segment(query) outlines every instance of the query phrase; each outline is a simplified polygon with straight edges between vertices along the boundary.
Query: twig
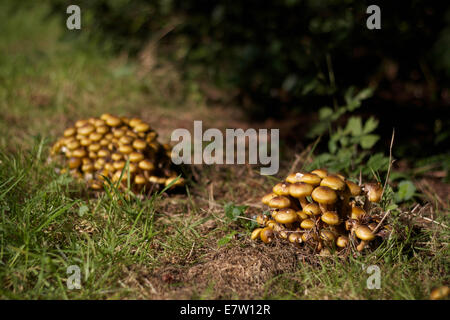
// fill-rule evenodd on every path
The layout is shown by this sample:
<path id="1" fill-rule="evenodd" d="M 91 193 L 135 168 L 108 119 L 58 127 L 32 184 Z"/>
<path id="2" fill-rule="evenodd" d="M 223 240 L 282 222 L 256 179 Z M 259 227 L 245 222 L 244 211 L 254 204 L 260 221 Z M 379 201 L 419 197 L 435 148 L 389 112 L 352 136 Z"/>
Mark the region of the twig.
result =
<path id="1" fill-rule="evenodd" d="M 259 209 L 261 209 L 264 207 L 261 205 L 257 205 L 252 203 L 244 202 L 243 204 L 248 206 L 251 207 Z"/>
<path id="2" fill-rule="evenodd" d="M 371 232 L 375 234 L 378 230 L 381 225 L 385 219 L 391 211 L 392 210 L 388 210 L 384 215 L 383 217 L 376 227 L 376 228 Z"/>
<path id="3" fill-rule="evenodd" d="M 215 204 L 215 202 L 213 194 L 214 192 L 213 187 L 213 183 L 212 181 L 209 187 L 209 201 L 208 199 L 209 205 L 209 209 L 212 209 L 214 204 Z"/>
<path id="4" fill-rule="evenodd" d="M 387 185 L 389 179 L 391 168 L 393 163 L 392 158 L 392 151 L 395 134 L 395 128 L 393 128 L 392 136 L 390 145 L 389 156 L 389 164 L 388 171 L 387 173 L 385 182 L 383 187 L 382 196 L 384 195 L 385 189 Z"/>
<path id="5" fill-rule="evenodd" d="M 289 171 L 289 173 L 293 173 L 294 170 L 298 164 L 298 163 L 300 160 L 302 156 L 303 155 L 300 155 L 296 154 L 295 157 L 295 159 Z"/>
<path id="6" fill-rule="evenodd" d="M 253 219 L 241 216 L 237 216 L 236 218 L 244 219 L 247 220 L 257 222 L 255 219 Z"/>
<path id="7" fill-rule="evenodd" d="M 420 217 L 425 220 L 439 225 L 446 228 L 450 228 L 448 226 L 442 223 L 436 221 L 427 217 L 419 216 Z M 413 213 L 413 215 L 417 216 L 419 215 L 417 215 Z"/>
<path id="8" fill-rule="evenodd" d="M 195 240 L 192 245 L 192 247 L 188 255 L 185 259 L 186 260 L 188 260 L 192 254 L 195 244 Z"/>

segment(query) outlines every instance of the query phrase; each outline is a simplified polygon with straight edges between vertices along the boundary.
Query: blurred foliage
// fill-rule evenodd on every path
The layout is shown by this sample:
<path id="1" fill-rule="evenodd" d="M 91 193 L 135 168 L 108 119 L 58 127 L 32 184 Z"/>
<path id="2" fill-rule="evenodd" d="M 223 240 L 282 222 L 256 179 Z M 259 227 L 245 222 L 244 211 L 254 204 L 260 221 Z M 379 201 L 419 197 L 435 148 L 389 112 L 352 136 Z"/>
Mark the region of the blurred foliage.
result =
<path id="1" fill-rule="evenodd" d="M 82 11 L 82 32 L 68 32 L 63 37 L 86 36 L 95 41 L 100 41 L 118 52 L 126 52 L 132 55 L 138 55 L 150 49 L 157 53 L 157 58 L 172 60 L 183 72 L 187 86 L 199 89 L 198 83 L 212 83 L 227 90 L 229 98 L 236 98 L 253 120 L 315 113 L 320 106 L 332 106 L 321 110 L 325 128 L 344 112 L 356 110 L 359 105 L 350 105 L 346 99 L 351 98 L 358 102 L 355 91 L 362 95 L 369 93 L 360 89 L 367 88 L 373 94 L 364 108 L 354 112 L 361 114 L 369 112 L 377 118 L 384 118 L 379 127 L 382 140 L 388 140 L 393 126 L 398 129 L 398 144 L 396 151 L 399 156 L 422 157 L 424 153 L 435 154 L 435 149 L 450 149 L 450 117 L 441 117 L 442 112 L 449 114 L 450 93 L 450 5 L 446 2 L 409 1 L 303 0 L 248 1 L 238 2 L 226 0 L 211 1 L 202 0 L 46 0 L 63 18 L 68 4 L 78 4 Z M 370 30 L 366 28 L 367 6 L 377 4 L 381 9 L 381 30 Z M 405 120 L 405 111 L 412 119 L 411 123 Z M 411 135 L 422 140 L 411 142 Z M 346 103 L 348 110 L 338 109 Z"/>
<path id="2" fill-rule="evenodd" d="M 355 94 L 355 87 L 350 87 L 346 92 L 344 97 L 345 105 L 332 108 L 326 106 L 319 110 L 319 121 L 311 127 L 308 135 L 311 139 L 327 135 L 328 152 L 324 152 L 317 156 L 312 163 L 308 165 L 307 170 L 325 167 L 335 172 L 344 172 L 348 175 L 353 176 L 358 176 L 360 172 L 363 176 L 370 177 L 375 173 L 379 174 L 388 170 L 389 160 L 383 153 L 373 153 L 372 149 L 380 137 L 374 133 L 378 126 L 379 122 L 374 117 L 370 117 L 364 122 L 360 116 L 349 116 L 344 127 L 337 125 L 341 117 L 352 113 L 361 106 L 362 101 L 372 96 L 373 92 L 369 87 Z"/>
<path id="3" fill-rule="evenodd" d="M 398 64 L 398 77 L 410 77 L 409 73 L 420 64 L 427 67 L 428 77 L 448 81 L 450 74 L 450 8 L 445 2 L 431 4 L 425 0 L 372 2 L 349 0 L 291 0 L 261 1 L 251 0 L 242 2 L 195 0 L 77 0 L 69 3 L 81 6 L 83 30 L 88 30 L 92 36 L 99 36 L 110 41 L 116 49 L 136 53 L 151 40 L 160 41 L 160 46 L 169 50 L 163 52 L 168 55 L 173 55 L 183 66 L 188 67 L 188 74 L 193 77 L 206 78 L 224 86 L 232 85 L 238 87 L 254 106 L 258 106 L 253 115 L 265 116 L 281 105 L 302 110 L 313 109 L 327 98 L 355 84 L 364 88 L 379 75 L 384 63 L 389 60 Z M 382 30 L 367 30 L 366 25 L 366 9 L 369 4 L 378 4 L 381 8 Z M 64 0 L 46 0 L 52 3 L 56 11 L 63 13 L 69 2 Z M 330 66 L 334 66 L 334 74 L 330 75 Z"/>

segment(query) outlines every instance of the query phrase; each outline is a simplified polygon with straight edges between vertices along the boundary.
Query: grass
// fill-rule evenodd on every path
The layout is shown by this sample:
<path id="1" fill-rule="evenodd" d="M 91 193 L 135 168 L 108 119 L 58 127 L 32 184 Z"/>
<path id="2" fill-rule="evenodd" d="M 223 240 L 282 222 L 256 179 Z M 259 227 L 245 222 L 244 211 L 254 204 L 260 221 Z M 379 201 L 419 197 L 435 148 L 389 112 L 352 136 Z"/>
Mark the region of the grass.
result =
<path id="1" fill-rule="evenodd" d="M 170 131 L 179 124 L 183 125 L 200 116 L 213 122 L 218 117 L 198 99 L 198 92 L 189 92 L 180 84 L 179 75 L 162 61 L 159 67 L 143 74 L 139 63 L 122 56 L 116 56 L 83 38 L 73 39 L 64 28 L 63 17 L 48 16 L 48 8 L 44 5 L 14 12 L 10 2 L 0 4 L 0 29 L 7 31 L 0 41 L 0 216 L 0 298 L 7 299 L 136 299 L 192 298 L 197 299 L 234 298 L 295 299 L 427 299 L 431 288 L 449 283 L 448 228 L 432 223 L 419 224 L 411 214 L 393 213 L 390 222 L 397 226 L 395 235 L 373 252 L 344 261 L 333 258 L 304 259 L 286 245 L 268 246 L 248 240 L 249 228 L 239 219 L 228 219 L 225 213 L 226 204 L 249 205 L 241 214 L 248 217 L 258 212 L 259 198 L 273 183 L 272 179 L 262 177 L 246 166 L 194 167 L 184 194 L 167 195 L 164 191 L 149 198 L 125 197 L 112 187 L 97 198 L 68 176 L 56 174 L 54 165 L 47 161 L 50 145 L 75 119 L 98 115 L 104 112 L 142 116 L 161 131 L 161 139 L 168 139 Z M 362 269 L 363 265 L 378 265 L 381 271 L 381 290 L 368 290 L 365 284 L 369 275 Z M 67 285 L 67 267 L 77 265 L 81 272 L 81 289 L 68 290 Z M 433 220 L 449 225 L 448 213 L 442 209 L 434 212 Z M 290 160 L 282 164 L 283 175 L 290 167 Z"/>

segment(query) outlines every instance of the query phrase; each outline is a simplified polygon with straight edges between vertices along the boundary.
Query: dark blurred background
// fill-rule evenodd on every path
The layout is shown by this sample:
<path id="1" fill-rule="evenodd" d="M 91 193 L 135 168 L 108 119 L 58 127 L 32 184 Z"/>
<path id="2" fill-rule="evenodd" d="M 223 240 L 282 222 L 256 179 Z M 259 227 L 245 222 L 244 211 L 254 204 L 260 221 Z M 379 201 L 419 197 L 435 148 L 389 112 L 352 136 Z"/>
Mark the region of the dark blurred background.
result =
<path id="1" fill-rule="evenodd" d="M 299 126 L 290 128 L 311 141 L 328 129 L 313 129 L 316 123 L 330 117 L 329 109 L 340 114 L 329 125 L 338 126 L 351 116 L 358 115 L 364 120 L 371 116 L 378 120 L 377 133 L 384 142 L 377 147 L 386 152 L 394 126 L 396 130 L 396 156 L 414 159 L 436 156 L 437 161 L 449 163 L 450 131 L 449 125 L 450 87 L 450 8 L 446 1 L 393 1 L 279 0 L 275 1 L 139 0 L 49 0 L 55 12 L 64 12 L 69 4 L 78 4 L 82 9 L 83 30 L 94 40 L 103 42 L 117 52 L 137 57 L 151 43 L 158 42 L 158 55 L 175 63 L 187 80 L 215 87 L 227 93 L 225 106 L 244 108 L 248 118 L 257 121 L 272 119 L 298 119 Z M 366 27 L 367 7 L 375 3 L 381 7 L 381 30 L 370 30 Z M 339 113 L 340 106 L 345 105 L 359 92 L 364 92 L 360 105 Z M 74 37 L 77 33 L 68 33 L 65 37 Z M 325 115 L 319 117 L 321 109 Z"/>

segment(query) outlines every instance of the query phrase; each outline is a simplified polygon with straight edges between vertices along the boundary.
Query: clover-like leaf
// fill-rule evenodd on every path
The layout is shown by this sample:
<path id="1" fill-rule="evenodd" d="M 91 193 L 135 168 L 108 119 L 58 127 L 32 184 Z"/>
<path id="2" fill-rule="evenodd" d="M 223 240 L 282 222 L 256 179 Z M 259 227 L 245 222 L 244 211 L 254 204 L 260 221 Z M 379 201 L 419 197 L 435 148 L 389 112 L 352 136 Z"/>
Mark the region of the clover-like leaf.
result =
<path id="1" fill-rule="evenodd" d="M 379 139 L 379 136 L 377 135 L 372 134 L 368 134 L 361 137 L 361 139 L 360 144 L 363 149 L 368 149 L 372 148 Z"/>
<path id="2" fill-rule="evenodd" d="M 414 196 L 416 189 L 415 185 L 409 180 L 404 180 L 400 182 L 398 186 L 398 190 L 395 194 L 395 199 L 396 203 L 402 202 L 410 200 Z"/>

